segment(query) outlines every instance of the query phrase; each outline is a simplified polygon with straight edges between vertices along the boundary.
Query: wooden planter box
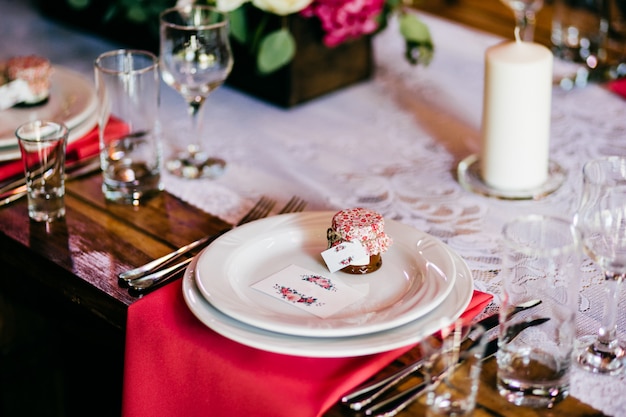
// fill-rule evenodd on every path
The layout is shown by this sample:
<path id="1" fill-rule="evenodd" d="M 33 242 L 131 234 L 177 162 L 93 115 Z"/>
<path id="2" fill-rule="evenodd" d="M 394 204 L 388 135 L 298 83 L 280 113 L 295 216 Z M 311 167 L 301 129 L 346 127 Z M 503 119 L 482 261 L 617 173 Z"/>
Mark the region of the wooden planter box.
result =
<path id="1" fill-rule="evenodd" d="M 291 107 L 344 87 L 369 79 L 373 73 L 373 54 L 370 36 L 344 43 L 334 48 L 328 48 L 321 42 L 322 34 L 316 19 L 305 19 L 298 16 L 289 16 L 288 23 L 290 30 L 296 40 L 296 54 L 293 61 L 277 71 L 267 75 L 259 75 L 256 70 L 256 57 L 250 55 L 245 47 L 233 41 L 232 45 L 235 59 L 234 68 L 226 83 L 237 89 L 282 107 Z"/>
<path id="2" fill-rule="evenodd" d="M 225 83 L 243 92 L 282 107 L 291 107 L 344 87 L 369 79 L 373 72 L 373 54 L 371 40 L 369 36 L 331 48 L 326 47 L 322 42 L 323 35 L 317 19 L 305 19 L 296 15 L 287 17 L 287 23 L 296 41 L 296 55 L 291 63 L 268 75 L 259 75 L 256 70 L 256 57 L 250 54 L 245 46 L 232 41 L 234 57 L 234 69 Z M 39 0 L 38 4 L 43 13 L 66 24 L 107 37 L 129 47 L 149 50 L 158 54 L 158 19 L 140 27 L 119 19 L 105 22 L 101 18 L 106 13 L 107 1 L 92 1 L 89 8 L 78 11 L 69 7 L 66 0 Z M 267 28 L 278 28 L 282 23 L 282 17 L 272 15 Z M 250 8 L 257 15 L 259 10 Z"/>

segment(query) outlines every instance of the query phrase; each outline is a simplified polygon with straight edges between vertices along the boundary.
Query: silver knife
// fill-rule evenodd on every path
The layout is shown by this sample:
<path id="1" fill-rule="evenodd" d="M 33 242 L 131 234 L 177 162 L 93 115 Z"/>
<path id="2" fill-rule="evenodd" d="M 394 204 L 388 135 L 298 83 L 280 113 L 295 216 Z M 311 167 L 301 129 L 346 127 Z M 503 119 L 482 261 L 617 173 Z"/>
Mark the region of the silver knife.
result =
<path id="1" fill-rule="evenodd" d="M 100 169 L 100 164 L 99 159 L 92 159 L 89 163 L 81 165 L 81 166 L 66 173 L 66 180 L 73 180 L 93 173 Z M 25 183 L 0 195 L 0 207 L 11 203 L 23 197 L 27 194 L 27 187 Z"/>
<path id="2" fill-rule="evenodd" d="M 372 382 L 367 382 L 359 386 L 342 397 L 341 402 L 349 407 L 353 410 L 359 411 L 396 385 L 407 377 L 420 369 L 423 365 L 423 358 L 413 362 L 391 375 L 381 380 Z M 486 331 L 495 328 L 499 323 L 499 314 L 495 313 L 475 323 L 484 327 Z M 534 307 L 541 303 L 541 300 L 535 299 L 516 306 L 509 315 L 510 317 L 520 312 Z M 466 339 L 474 341 L 472 331 L 467 335 Z"/>
<path id="3" fill-rule="evenodd" d="M 425 393 L 428 382 L 424 381 L 388 399 L 382 401 L 364 410 L 365 416 L 388 417 L 394 416 Z M 529 327 L 540 325 L 549 320 L 549 318 L 542 318 L 523 322 L 523 325 L 517 326 L 515 334 L 509 334 L 511 340 L 524 330 Z M 498 350 L 498 338 L 494 338 L 485 344 L 485 349 L 482 361 L 487 360 L 496 354 Z M 434 383 L 442 379 L 441 376 L 435 378 Z"/>
<path id="4" fill-rule="evenodd" d="M 428 383 L 424 381 L 400 393 L 365 410 L 364 414 L 368 416 L 385 417 L 394 416 L 420 397 L 420 396 L 426 392 L 425 388 L 427 387 Z M 485 351 L 482 361 L 487 360 L 496 354 L 498 349 L 498 339 L 496 338 L 486 343 Z M 437 378 L 441 379 L 442 375 Z"/>

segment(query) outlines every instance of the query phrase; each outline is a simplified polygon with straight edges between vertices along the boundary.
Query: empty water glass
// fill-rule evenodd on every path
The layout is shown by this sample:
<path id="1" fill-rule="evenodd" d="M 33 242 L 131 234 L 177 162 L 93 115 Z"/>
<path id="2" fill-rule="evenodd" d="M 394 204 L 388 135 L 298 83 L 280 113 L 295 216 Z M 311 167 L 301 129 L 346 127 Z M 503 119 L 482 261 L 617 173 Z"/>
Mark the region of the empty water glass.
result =
<path id="1" fill-rule="evenodd" d="M 580 237 L 571 221 L 558 218 L 538 215 L 530 215 L 517 218 L 505 225 L 503 229 L 504 252 L 502 274 L 503 300 L 500 311 L 500 322 L 497 381 L 499 393 L 509 401 L 517 405 L 536 407 L 551 407 L 569 394 L 569 378 L 576 331 L 575 320 L 578 305 L 581 259 L 579 251 Z M 540 304 L 532 309 L 518 314 L 511 314 L 517 306 L 535 299 L 541 300 Z"/>
<path id="2" fill-rule="evenodd" d="M 49 222 L 64 216 L 65 212 L 64 196 L 65 192 L 64 182 L 65 162 L 65 152 L 68 133 L 68 129 L 65 125 L 49 121 L 36 120 L 17 127 L 16 134 L 23 161 L 27 187 L 28 209 L 29 216 L 32 220 Z"/>
<path id="3" fill-rule="evenodd" d="M 160 94 L 160 80 L 157 57 L 148 51 L 128 50 L 117 50 L 101 54 L 95 61 L 95 78 L 99 104 L 98 117 L 100 135 L 101 165 L 103 173 L 103 193 L 108 201 L 137 205 L 141 200 L 162 190 L 161 176 L 162 154 L 161 135 L 158 114 Z M 128 126 L 124 133 L 117 131 L 113 137 L 105 128 L 111 116 L 121 120 Z"/>
<path id="4" fill-rule="evenodd" d="M 457 321 L 450 331 L 442 331 L 443 341 L 441 349 L 433 358 L 429 366 L 429 375 L 431 382 L 427 396 L 427 417 L 452 417 L 471 416 L 475 408 L 484 352 L 486 344 L 485 329 L 479 325 L 470 329 L 462 325 L 462 321 Z M 472 338 L 469 344 L 465 337 L 467 331 L 471 331 Z"/>

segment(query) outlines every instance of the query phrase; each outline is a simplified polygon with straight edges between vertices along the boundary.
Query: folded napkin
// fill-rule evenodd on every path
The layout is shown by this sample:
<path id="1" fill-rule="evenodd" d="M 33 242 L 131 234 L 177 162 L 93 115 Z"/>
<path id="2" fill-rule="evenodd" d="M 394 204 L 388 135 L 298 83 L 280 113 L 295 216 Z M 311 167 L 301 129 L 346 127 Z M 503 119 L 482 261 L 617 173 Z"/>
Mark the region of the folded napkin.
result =
<path id="1" fill-rule="evenodd" d="M 616 80 L 608 82 L 607 85 L 608 89 L 614 93 L 619 94 L 622 98 L 626 98 L 626 78 L 621 78 Z"/>
<path id="2" fill-rule="evenodd" d="M 240 344 L 218 334 L 201 323 L 186 306 L 182 293 L 181 279 L 139 299 L 129 307 L 127 321 L 123 401 L 123 417 L 155 417 L 196 416 L 313 417 L 322 415 L 347 391 L 372 376 L 414 346 L 409 346 L 388 352 L 352 358 L 310 358 L 271 353 Z M 492 299 L 491 295 L 475 291 L 471 302 L 463 316 L 469 320 L 479 314 Z"/>
<path id="3" fill-rule="evenodd" d="M 97 155 L 99 151 L 99 135 L 98 126 L 96 126 L 82 137 L 73 141 L 67 145 L 66 152 L 66 163 L 73 163 Z M 24 169 L 22 161 L 19 159 L 0 164 L 0 181 L 21 175 L 23 175 Z M 106 134 L 113 136 L 120 136 L 128 133 L 128 126 L 118 119 L 111 117 L 105 129 Z"/>

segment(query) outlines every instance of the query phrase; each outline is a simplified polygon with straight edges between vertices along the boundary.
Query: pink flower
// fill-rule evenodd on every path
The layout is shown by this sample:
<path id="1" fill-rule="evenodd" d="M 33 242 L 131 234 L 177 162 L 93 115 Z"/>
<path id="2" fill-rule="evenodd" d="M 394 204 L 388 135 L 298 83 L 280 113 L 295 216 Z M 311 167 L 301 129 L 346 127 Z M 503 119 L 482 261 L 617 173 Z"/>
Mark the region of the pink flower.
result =
<path id="1" fill-rule="evenodd" d="M 330 48 L 350 39 L 356 39 L 366 34 L 373 33 L 378 27 L 377 17 L 381 12 L 384 4 L 384 0 L 314 0 L 308 7 L 301 12 L 302 16 L 309 17 L 317 16 L 320 20 L 322 28 L 325 33 L 323 40 L 324 44 Z"/>

